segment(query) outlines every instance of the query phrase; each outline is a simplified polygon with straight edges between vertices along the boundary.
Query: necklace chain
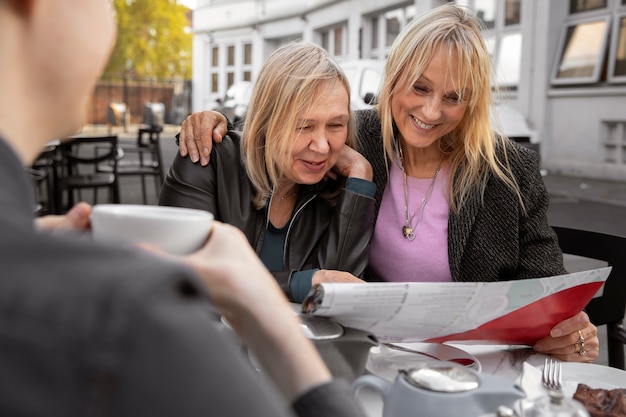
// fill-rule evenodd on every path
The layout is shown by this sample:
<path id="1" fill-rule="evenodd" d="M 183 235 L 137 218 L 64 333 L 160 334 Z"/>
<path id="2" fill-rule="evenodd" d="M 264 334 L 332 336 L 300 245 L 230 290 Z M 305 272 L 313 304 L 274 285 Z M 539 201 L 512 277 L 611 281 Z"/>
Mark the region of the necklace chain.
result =
<path id="1" fill-rule="evenodd" d="M 404 162 L 402 146 L 399 146 L 399 151 L 402 169 L 404 177 L 404 181 L 403 185 L 404 189 L 404 208 L 406 221 L 402 228 L 403 236 L 410 241 L 413 241 L 415 237 L 415 229 L 422 219 L 425 207 L 433 191 L 436 180 L 442 164 L 443 158 L 439 161 L 439 163 L 433 178 L 415 213 L 411 217 L 409 210 L 408 186 L 406 170 L 404 167 Z M 413 218 L 416 218 L 415 225 L 412 225 Z"/>
<path id="2" fill-rule="evenodd" d="M 290 193 L 288 193 L 280 197 L 280 201 L 284 201 L 287 197 L 292 197 L 296 196 L 296 192 L 294 191 Z"/>

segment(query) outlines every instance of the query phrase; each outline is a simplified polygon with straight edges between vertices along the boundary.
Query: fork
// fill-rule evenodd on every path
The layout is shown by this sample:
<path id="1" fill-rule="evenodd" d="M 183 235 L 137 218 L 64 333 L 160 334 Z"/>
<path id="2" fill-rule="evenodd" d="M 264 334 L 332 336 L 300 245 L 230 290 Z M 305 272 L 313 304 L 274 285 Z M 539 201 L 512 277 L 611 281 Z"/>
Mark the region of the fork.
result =
<path id="1" fill-rule="evenodd" d="M 561 363 L 555 360 L 546 358 L 544 364 L 542 375 L 542 385 L 549 391 L 547 392 L 561 391 L 562 387 L 562 370 Z"/>

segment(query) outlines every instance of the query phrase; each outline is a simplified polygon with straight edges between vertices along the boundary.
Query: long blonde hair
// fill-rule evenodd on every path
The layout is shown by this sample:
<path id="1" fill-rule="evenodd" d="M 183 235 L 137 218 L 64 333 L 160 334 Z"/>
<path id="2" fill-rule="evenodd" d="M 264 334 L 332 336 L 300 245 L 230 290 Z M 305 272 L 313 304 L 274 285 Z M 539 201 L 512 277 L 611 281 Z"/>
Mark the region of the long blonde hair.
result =
<path id="1" fill-rule="evenodd" d="M 294 142 L 298 116 L 307 111 L 316 98 L 321 86 L 331 83 L 338 83 L 337 88 L 345 87 L 348 97 L 350 96 L 349 82 L 341 68 L 323 48 L 307 42 L 294 42 L 281 47 L 272 53 L 265 62 L 257 78 L 244 125 L 241 144 L 242 156 L 249 176 L 257 192 L 254 201 L 256 208 L 264 207 L 282 174 L 275 158 L 286 158 L 290 155 Z M 354 117 L 350 111 L 346 144 L 353 147 L 355 143 Z"/>
<path id="2" fill-rule="evenodd" d="M 394 161 L 397 147 L 391 105 L 392 97 L 399 92 L 410 89 L 426 68 L 437 49 L 441 47 L 447 48 L 449 55 L 456 54 L 461 78 L 457 93 L 463 95 L 465 91 L 471 91 L 464 117 L 456 128 L 440 140 L 440 149 L 450 155 L 451 168 L 450 183 L 450 205 L 457 213 L 477 186 L 482 197 L 491 172 L 508 184 L 516 194 L 523 208 L 523 203 L 518 186 L 511 172 L 506 153 L 505 138 L 494 133 L 490 120 L 490 111 L 494 105 L 491 82 L 492 72 L 491 60 L 481 33 L 481 23 L 468 9 L 451 4 L 447 4 L 428 11 L 407 25 L 393 43 L 387 61 L 384 78 L 379 96 L 379 112 L 381 120 L 383 140 L 387 159 Z M 501 161 L 495 154 L 500 144 L 504 153 Z M 485 169 L 485 162 L 489 169 Z"/>

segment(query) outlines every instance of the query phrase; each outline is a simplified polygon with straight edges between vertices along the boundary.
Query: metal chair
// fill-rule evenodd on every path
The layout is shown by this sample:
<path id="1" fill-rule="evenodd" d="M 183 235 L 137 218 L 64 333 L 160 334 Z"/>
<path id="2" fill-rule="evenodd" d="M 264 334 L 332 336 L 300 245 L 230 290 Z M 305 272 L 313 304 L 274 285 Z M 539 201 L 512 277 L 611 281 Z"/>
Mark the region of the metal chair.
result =
<path id="1" fill-rule="evenodd" d="M 164 128 L 157 125 L 139 128 L 136 143 L 119 143 L 120 152 L 118 153 L 117 172 L 119 176 L 137 176 L 141 177 L 141 182 L 142 198 L 143 204 L 147 204 L 146 177 L 154 177 L 157 199 L 164 179 L 161 151 L 159 141 L 160 134 Z M 97 172 L 111 172 L 112 168 L 111 162 L 98 164 Z"/>
<path id="2" fill-rule="evenodd" d="M 626 311 L 626 237 L 617 236 L 603 233 L 557 226 L 552 226 L 558 237 L 559 244 L 563 253 L 604 261 L 613 268 L 605 284 L 602 296 L 592 299 L 585 309 L 592 323 L 597 326 L 607 325 L 607 345 L 609 366 L 625 370 L 625 360 L 624 347 L 626 343 L 626 331 L 623 326 L 623 322 Z"/>
<path id="3" fill-rule="evenodd" d="M 63 143 L 59 146 L 61 158 L 61 172 L 58 181 L 58 201 L 63 202 L 63 191 L 67 192 L 67 206 L 72 207 L 75 201 L 73 192 L 88 189 L 93 190 L 93 204 L 98 204 L 98 189 L 103 188 L 108 189 L 108 201 L 114 203 L 120 203 L 117 167 L 118 139 L 117 135 L 108 135 L 106 136 L 81 137 L 74 138 L 67 142 Z M 105 173 L 97 171 L 97 166 L 103 163 L 111 164 L 111 171 Z"/>
<path id="4" fill-rule="evenodd" d="M 35 196 L 35 215 L 39 216 L 50 214 L 56 214 L 57 205 L 55 200 L 56 173 L 58 159 L 58 155 L 57 151 L 58 143 L 54 142 L 47 144 L 29 168 L 28 171 L 33 181 Z"/>

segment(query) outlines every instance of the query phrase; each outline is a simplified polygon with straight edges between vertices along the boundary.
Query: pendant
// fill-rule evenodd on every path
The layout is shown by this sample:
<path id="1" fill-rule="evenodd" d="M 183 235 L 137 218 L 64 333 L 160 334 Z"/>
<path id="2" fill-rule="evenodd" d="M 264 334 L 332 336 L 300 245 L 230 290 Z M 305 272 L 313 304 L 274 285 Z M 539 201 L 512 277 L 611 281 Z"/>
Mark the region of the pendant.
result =
<path id="1" fill-rule="evenodd" d="M 415 237 L 415 235 L 413 229 L 410 227 L 405 225 L 405 226 L 402 227 L 402 232 L 405 238 L 406 238 L 410 241 L 412 241 Z"/>

